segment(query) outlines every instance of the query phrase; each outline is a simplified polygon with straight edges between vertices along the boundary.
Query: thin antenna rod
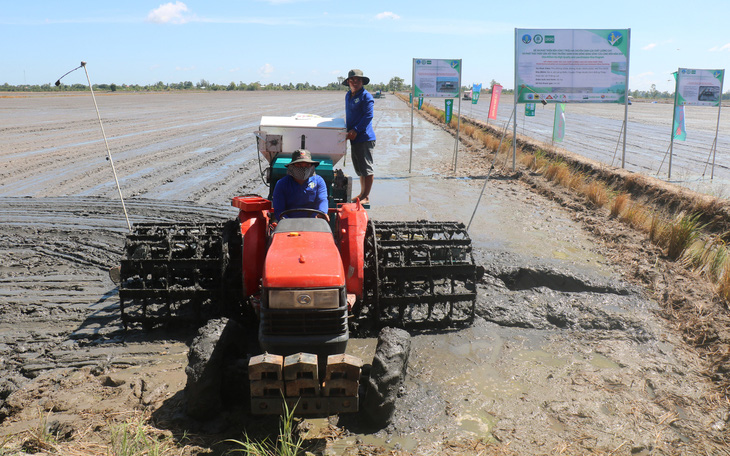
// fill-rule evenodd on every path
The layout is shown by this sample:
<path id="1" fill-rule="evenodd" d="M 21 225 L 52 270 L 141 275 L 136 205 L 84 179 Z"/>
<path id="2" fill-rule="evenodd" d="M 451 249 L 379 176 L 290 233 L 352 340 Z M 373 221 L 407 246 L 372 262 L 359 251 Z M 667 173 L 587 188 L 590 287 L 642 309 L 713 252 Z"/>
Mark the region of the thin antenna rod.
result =
<path id="1" fill-rule="evenodd" d="M 108 156 L 109 163 L 110 162 L 117 188 L 128 227 L 131 233 L 132 229 L 129 219 L 118 179 L 114 164 L 106 136 L 104 130 L 98 107 L 88 73 L 86 69 L 86 62 L 81 61 L 81 65 L 84 69 L 95 107 L 102 133 Z"/>

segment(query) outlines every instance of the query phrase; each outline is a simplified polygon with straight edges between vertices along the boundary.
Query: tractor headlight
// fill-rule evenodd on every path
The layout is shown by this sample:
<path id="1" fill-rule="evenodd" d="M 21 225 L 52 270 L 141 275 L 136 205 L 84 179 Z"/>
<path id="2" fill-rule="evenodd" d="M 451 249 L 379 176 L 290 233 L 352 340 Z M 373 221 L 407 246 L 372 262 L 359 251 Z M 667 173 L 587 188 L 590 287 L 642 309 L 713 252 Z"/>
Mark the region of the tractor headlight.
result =
<path id="1" fill-rule="evenodd" d="M 282 309 L 333 309 L 339 307 L 340 289 L 317 289 L 303 290 L 270 290 L 268 295 L 269 299 L 269 308 Z"/>

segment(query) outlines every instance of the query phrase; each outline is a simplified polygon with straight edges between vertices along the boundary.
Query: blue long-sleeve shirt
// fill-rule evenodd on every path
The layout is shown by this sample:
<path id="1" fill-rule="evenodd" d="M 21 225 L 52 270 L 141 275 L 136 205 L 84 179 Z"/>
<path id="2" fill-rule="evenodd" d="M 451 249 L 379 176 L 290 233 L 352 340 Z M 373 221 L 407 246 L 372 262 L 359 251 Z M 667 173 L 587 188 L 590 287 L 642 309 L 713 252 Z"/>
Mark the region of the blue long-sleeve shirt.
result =
<path id="1" fill-rule="evenodd" d="M 328 208 L 328 203 L 326 183 L 321 176 L 315 174 L 304 183 L 300 185 L 293 177 L 288 175 L 278 180 L 274 189 L 273 196 L 274 216 L 279 219 L 282 212 L 289 209 L 304 208 L 317 209 L 327 214 Z M 292 217 L 307 217 L 314 216 L 310 213 L 302 212 L 289 214 Z"/>
<path id="2" fill-rule="evenodd" d="M 374 99 L 368 91 L 363 88 L 353 95 L 351 91 L 346 92 L 346 126 L 348 131 L 354 129 L 357 133 L 357 137 L 351 142 L 356 143 L 370 141 L 375 141 L 376 137 L 372 126 L 372 122 L 374 115 Z"/>

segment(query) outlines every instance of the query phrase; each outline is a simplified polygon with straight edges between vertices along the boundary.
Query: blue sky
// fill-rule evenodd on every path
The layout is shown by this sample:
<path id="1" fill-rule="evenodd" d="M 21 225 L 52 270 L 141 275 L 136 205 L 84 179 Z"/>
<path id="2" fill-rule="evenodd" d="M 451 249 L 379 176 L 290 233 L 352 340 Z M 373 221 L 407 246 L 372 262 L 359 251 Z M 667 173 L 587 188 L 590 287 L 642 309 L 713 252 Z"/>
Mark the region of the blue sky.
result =
<path id="1" fill-rule="evenodd" d="M 375 1 L 363 2 L 324 0 L 202 0 L 161 1 L 129 0 L 121 2 L 77 0 L 55 1 L 4 1 L 0 13 L 0 40 L 5 43 L 0 65 L 0 82 L 14 85 L 51 83 L 84 60 L 92 83 L 125 83 L 148 84 L 206 80 L 219 84 L 259 81 L 263 84 L 307 82 L 322 86 L 358 67 L 375 82 L 387 82 L 396 75 L 411 84 L 413 58 L 462 59 L 462 84 L 481 83 L 488 85 L 492 78 L 508 89 L 514 86 L 514 28 L 540 28 L 631 29 L 630 89 L 648 90 L 654 83 L 659 91 L 674 91 L 671 73 L 679 68 L 727 69 L 730 58 L 730 34 L 721 22 L 725 11 L 724 0 L 703 5 L 674 0 L 593 2 L 579 1 L 552 1 L 490 2 L 482 0 L 452 1 Z M 81 71 L 66 76 L 64 84 L 87 83 Z"/>

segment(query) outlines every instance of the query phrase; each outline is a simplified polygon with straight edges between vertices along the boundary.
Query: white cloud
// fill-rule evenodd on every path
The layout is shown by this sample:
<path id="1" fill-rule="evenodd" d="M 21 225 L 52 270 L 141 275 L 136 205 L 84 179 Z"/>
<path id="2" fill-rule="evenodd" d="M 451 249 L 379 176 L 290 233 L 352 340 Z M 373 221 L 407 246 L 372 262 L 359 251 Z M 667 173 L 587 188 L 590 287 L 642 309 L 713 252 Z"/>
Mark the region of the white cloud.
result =
<path id="1" fill-rule="evenodd" d="M 655 43 L 650 43 L 642 48 L 642 50 L 650 50 L 656 47 L 658 45 Z"/>
<path id="2" fill-rule="evenodd" d="M 380 20 L 385 19 L 391 19 L 395 20 L 400 19 L 400 16 L 394 13 L 389 11 L 385 11 L 376 15 L 376 19 Z"/>
<path id="3" fill-rule="evenodd" d="M 159 6 L 158 8 L 153 10 L 148 14 L 147 21 L 157 23 L 165 23 L 182 24 L 188 22 L 189 19 L 186 14 L 189 10 L 187 6 L 179 0 L 174 3 L 170 2 Z"/>
<path id="4" fill-rule="evenodd" d="M 730 51 L 730 43 L 728 43 L 724 45 L 719 47 L 718 46 L 714 46 L 708 50 L 711 52 L 715 52 Z"/>
<path id="5" fill-rule="evenodd" d="M 274 72 L 274 68 L 272 64 L 267 63 L 260 68 L 259 69 L 259 74 L 264 75 L 268 75 Z"/>

